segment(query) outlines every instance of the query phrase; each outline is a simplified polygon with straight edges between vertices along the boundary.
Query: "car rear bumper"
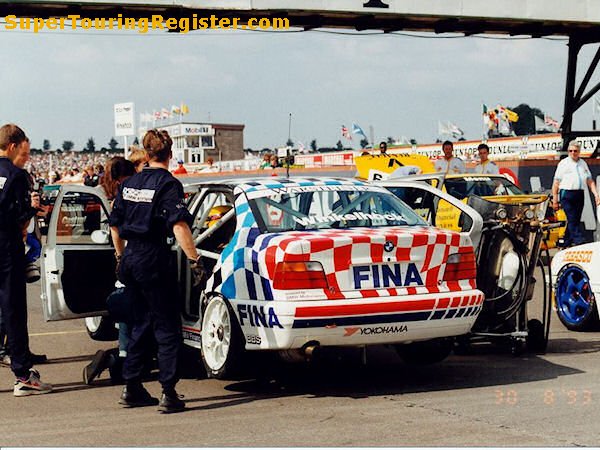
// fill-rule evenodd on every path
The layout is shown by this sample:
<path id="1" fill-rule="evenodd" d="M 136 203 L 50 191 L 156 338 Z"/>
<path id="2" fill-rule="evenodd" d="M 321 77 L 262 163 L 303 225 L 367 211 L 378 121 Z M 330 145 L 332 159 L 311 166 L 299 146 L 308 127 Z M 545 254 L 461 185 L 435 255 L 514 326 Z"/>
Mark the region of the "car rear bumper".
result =
<path id="1" fill-rule="evenodd" d="M 356 299 L 349 300 L 305 301 L 298 302 L 235 300 L 231 301 L 246 340 L 246 349 L 251 350 L 280 350 L 301 348 L 307 344 L 317 342 L 323 346 L 348 346 L 399 343 L 461 335 L 469 332 L 481 310 L 484 297 L 481 291 L 475 289 L 450 293 Z"/>

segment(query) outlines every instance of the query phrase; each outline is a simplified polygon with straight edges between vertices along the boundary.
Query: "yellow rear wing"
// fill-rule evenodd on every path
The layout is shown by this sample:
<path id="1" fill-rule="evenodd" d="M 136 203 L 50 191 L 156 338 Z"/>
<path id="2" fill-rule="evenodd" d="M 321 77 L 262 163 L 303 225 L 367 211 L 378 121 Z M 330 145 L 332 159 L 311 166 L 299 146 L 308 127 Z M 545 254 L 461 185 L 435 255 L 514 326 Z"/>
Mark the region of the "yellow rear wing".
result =
<path id="1" fill-rule="evenodd" d="M 382 155 L 371 155 L 371 154 L 355 157 L 354 160 L 358 173 L 357 178 L 370 181 L 386 179 L 392 177 L 399 177 L 403 176 L 435 172 L 434 166 L 427 156 L 415 154 L 403 154 Z"/>

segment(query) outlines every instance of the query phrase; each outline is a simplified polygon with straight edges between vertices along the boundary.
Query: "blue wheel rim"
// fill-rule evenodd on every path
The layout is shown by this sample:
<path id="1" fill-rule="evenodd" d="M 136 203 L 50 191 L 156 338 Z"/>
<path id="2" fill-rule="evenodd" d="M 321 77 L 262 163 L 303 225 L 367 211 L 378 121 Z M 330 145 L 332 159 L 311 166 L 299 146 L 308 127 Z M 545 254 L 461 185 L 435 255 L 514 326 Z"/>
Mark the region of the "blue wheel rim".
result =
<path id="1" fill-rule="evenodd" d="M 584 270 L 576 266 L 572 266 L 565 269 L 560 276 L 556 293 L 557 307 L 559 315 L 568 323 L 572 325 L 577 325 L 582 323 L 588 316 L 594 304 L 594 296 L 590 287 L 589 278 Z"/>

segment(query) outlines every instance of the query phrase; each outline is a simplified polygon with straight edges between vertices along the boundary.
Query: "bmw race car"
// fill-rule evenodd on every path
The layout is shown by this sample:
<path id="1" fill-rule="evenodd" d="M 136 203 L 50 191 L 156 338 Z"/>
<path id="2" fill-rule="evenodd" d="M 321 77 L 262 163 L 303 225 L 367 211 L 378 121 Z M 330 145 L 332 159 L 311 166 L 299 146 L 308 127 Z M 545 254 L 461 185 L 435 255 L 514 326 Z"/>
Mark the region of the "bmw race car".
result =
<path id="1" fill-rule="evenodd" d="M 552 261 L 551 269 L 557 315 L 566 328 L 575 331 L 584 331 L 598 329 L 599 319 L 596 295 L 600 295 L 600 281 L 597 274 L 600 267 L 600 242 L 595 242 L 572 247 L 558 252 L 554 257 Z"/>
<path id="2" fill-rule="evenodd" d="M 476 288 L 475 256 L 471 237 L 481 232 L 481 219 L 475 212 L 462 232 L 433 228 L 387 189 L 351 179 L 301 178 L 293 179 L 237 180 L 210 182 L 187 186 L 189 211 L 194 215 L 193 235 L 210 276 L 204 286 L 194 287 L 186 256 L 174 244 L 171 261 L 178 266 L 179 291 L 172 298 L 182 304 L 184 343 L 202 350 L 202 357 L 210 377 L 225 377 L 240 360 L 241 351 L 275 350 L 308 354 L 319 346 L 362 346 L 372 344 L 398 344 L 398 352 L 408 361 L 441 360 L 450 353 L 453 337 L 469 332 L 481 309 L 484 294 Z M 56 201 L 44 250 L 42 296 L 46 321 L 105 315 L 107 297 L 115 287 L 114 258 L 107 225 L 108 204 L 96 189 L 83 186 L 62 186 Z M 417 190 L 434 190 L 428 185 L 406 181 L 406 185 Z M 451 198 L 468 215 L 472 209 Z M 437 191 L 443 199 L 448 195 Z"/>

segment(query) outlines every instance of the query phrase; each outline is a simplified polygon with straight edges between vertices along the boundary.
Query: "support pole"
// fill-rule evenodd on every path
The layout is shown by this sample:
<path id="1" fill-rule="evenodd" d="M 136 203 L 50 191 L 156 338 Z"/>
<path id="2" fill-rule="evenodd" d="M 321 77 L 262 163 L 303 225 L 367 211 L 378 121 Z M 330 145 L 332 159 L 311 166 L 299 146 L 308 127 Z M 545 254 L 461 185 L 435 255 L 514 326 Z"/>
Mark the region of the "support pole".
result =
<path id="1" fill-rule="evenodd" d="M 288 145 L 291 140 L 291 132 L 292 118 L 292 114 L 290 111 L 289 115 L 288 130 L 288 140 L 286 144 L 286 178 L 289 178 L 291 150 L 290 145 Z"/>
<path id="2" fill-rule="evenodd" d="M 575 110 L 575 90 L 576 74 L 578 54 L 582 45 L 579 39 L 574 36 L 570 36 L 568 46 L 568 59 L 567 72 L 563 121 L 561 126 L 563 142 L 562 153 L 566 154 L 569 141 L 573 138 L 572 130 L 573 114 Z"/>
<path id="3" fill-rule="evenodd" d="M 127 138 L 127 136 L 123 136 L 124 142 L 124 158 L 127 159 L 128 159 L 129 153 Z"/>

